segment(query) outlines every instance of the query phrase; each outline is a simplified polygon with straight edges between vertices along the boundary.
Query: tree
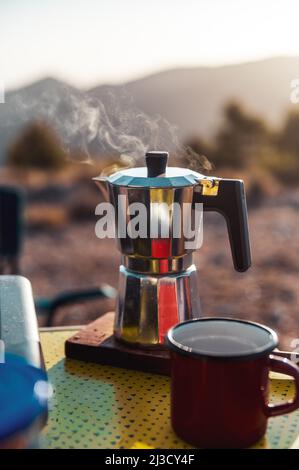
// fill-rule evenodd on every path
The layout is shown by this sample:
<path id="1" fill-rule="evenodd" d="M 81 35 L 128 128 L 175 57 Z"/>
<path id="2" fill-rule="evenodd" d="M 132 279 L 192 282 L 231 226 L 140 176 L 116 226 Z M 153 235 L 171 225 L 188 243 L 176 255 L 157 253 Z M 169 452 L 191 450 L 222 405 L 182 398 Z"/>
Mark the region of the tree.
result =
<path id="1" fill-rule="evenodd" d="M 66 156 L 59 140 L 54 132 L 45 123 L 38 121 L 39 122 L 34 122 L 24 129 L 20 136 L 12 144 L 8 151 L 8 163 L 13 166 L 23 168 L 52 169 L 57 169 L 62 167 L 66 161 Z"/>
<path id="2" fill-rule="evenodd" d="M 226 166 L 241 167 L 248 163 L 256 154 L 262 146 L 270 144 L 270 134 L 263 120 L 258 117 L 249 114 L 237 103 L 231 102 L 224 109 L 224 121 L 216 137 L 212 162 L 219 166 Z"/>
<path id="3" fill-rule="evenodd" d="M 285 152 L 290 153 L 299 158 L 299 113 L 291 111 L 287 116 L 284 124 L 280 132 L 278 133 L 276 141 L 278 149 Z"/>

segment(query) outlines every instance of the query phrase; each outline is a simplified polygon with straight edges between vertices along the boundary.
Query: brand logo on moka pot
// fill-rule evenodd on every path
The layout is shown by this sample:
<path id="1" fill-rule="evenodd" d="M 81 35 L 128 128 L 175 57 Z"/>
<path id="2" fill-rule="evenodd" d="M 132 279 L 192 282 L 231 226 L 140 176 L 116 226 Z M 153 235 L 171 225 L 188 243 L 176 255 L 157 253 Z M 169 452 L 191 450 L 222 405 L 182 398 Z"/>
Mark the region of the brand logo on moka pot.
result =
<path id="1" fill-rule="evenodd" d="M 119 274 L 119 285 L 114 328 L 114 333 L 117 339 L 141 347 L 163 347 L 165 334 L 171 326 L 188 319 L 200 316 L 200 305 L 197 287 L 197 271 L 192 259 L 192 253 L 201 246 L 203 235 L 203 212 L 208 211 L 216 211 L 222 214 L 226 220 L 235 269 L 239 271 L 246 271 L 251 263 L 248 231 L 246 202 L 243 181 L 206 176 L 188 169 L 167 166 L 168 152 L 154 152 L 146 153 L 146 166 L 137 168 L 122 169 L 106 177 L 101 176 L 94 179 L 104 195 L 105 202 L 100 203 L 96 209 L 96 214 L 99 218 L 96 225 L 96 235 L 100 238 L 115 238 L 122 256 Z"/>

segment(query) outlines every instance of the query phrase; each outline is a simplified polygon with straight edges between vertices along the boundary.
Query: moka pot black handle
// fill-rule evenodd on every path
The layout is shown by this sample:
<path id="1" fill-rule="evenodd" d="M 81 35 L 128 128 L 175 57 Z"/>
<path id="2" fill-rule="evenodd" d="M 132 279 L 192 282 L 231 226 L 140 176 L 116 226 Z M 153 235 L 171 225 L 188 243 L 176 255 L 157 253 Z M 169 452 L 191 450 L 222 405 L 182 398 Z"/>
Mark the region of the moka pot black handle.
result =
<path id="1" fill-rule="evenodd" d="M 194 202 L 203 203 L 203 211 L 215 211 L 221 213 L 226 220 L 230 243 L 234 266 L 236 270 L 242 272 L 247 270 L 251 264 L 251 252 L 250 247 L 246 198 L 243 180 L 229 179 L 220 179 L 218 191 L 217 195 L 203 195 L 194 191 Z"/>

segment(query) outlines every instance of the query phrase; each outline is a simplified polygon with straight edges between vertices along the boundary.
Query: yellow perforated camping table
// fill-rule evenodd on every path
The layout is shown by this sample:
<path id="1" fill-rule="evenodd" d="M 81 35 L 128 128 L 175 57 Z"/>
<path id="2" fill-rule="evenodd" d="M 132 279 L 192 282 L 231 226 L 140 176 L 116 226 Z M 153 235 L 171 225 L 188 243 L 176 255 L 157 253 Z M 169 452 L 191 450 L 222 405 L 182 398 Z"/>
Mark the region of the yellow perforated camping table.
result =
<path id="1" fill-rule="evenodd" d="M 64 342 L 75 331 L 61 330 L 41 331 L 41 338 L 48 374 L 54 389 L 54 395 L 51 405 L 48 423 L 44 430 L 42 438 L 42 447 L 51 448 L 172 448 L 186 449 L 191 447 L 176 436 L 170 426 L 169 387 L 169 377 L 73 360 L 64 358 Z M 286 415 L 270 419 L 266 436 L 255 447 L 260 448 L 290 448 L 299 434 L 299 411 Z M 293 381 L 271 379 L 271 401 L 275 402 L 284 401 L 294 395 Z"/>

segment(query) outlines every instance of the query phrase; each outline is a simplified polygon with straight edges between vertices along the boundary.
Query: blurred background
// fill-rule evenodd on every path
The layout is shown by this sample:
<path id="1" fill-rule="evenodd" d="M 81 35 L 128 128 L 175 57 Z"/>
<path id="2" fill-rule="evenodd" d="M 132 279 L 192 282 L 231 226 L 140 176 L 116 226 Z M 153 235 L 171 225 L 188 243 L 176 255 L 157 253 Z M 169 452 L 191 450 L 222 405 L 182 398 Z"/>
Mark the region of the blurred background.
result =
<path id="1" fill-rule="evenodd" d="M 282 347 L 290 349 L 292 339 L 299 337 L 299 160 L 299 56 L 298 29 L 299 7 L 297 0 L 270 1 L 218 0 L 99 0 L 2 0 L 0 7 L 0 82 L 5 91 L 4 102 L 0 104 L 0 185 L 21 188 L 25 196 L 26 231 L 19 261 L 20 272 L 32 281 L 35 296 L 54 296 L 66 290 L 83 289 L 106 283 L 117 286 L 119 256 L 113 240 L 98 240 L 95 235 L 95 208 L 101 197 L 91 179 L 111 164 L 140 164 L 146 149 L 170 150 L 172 163 L 222 177 L 241 177 L 246 182 L 253 261 L 252 269 L 242 274 L 233 271 L 225 224 L 219 216 L 211 213 L 205 218 L 203 247 L 195 254 L 195 261 L 199 269 L 202 306 L 205 315 L 221 315 L 246 318 L 266 323 L 279 331 Z M 114 306 L 112 300 L 95 300 L 58 308 L 52 323 L 58 325 L 87 323 Z"/>

